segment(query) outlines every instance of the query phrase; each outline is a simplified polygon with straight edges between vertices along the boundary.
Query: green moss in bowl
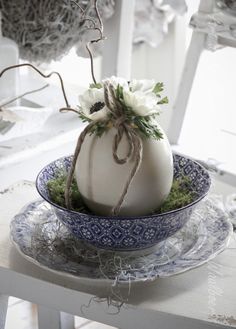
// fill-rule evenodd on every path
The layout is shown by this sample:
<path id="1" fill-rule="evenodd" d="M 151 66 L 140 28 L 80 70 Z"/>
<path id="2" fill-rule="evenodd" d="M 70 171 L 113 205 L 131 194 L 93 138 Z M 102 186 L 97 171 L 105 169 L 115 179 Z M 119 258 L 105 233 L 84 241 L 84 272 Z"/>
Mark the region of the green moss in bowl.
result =
<path id="1" fill-rule="evenodd" d="M 194 198 L 194 194 L 188 187 L 190 183 L 188 177 L 182 176 L 177 179 L 175 178 L 173 181 L 172 187 L 169 195 L 165 201 L 162 205 L 161 208 L 154 212 L 155 214 L 162 213 L 174 210 L 180 208 L 184 207 L 192 202 Z M 47 185 L 51 201 L 62 207 L 66 207 L 65 202 L 64 193 L 66 185 L 66 174 L 59 172 L 55 179 L 48 181 Z M 93 214 L 87 207 L 84 203 L 77 186 L 76 180 L 74 178 L 71 187 L 71 200 L 72 210 L 82 213 Z"/>

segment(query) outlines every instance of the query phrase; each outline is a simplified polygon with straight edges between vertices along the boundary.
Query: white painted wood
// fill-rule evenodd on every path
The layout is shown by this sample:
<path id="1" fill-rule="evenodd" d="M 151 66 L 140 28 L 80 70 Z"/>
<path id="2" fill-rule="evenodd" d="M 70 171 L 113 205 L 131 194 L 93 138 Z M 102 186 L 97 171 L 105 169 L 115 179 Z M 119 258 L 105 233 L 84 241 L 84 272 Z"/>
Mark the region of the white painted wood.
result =
<path id="1" fill-rule="evenodd" d="M 164 83 L 164 88 L 163 95 L 167 95 L 169 100 L 168 104 L 162 107 L 161 115 L 157 118 L 159 123 L 168 135 L 168 130 L 173 110 L 173 103 L 177 93 L 177 89 L 181 76 L 186 52 L 185 48 L 186 24 L 186 17 L 176 17 L 174 21 L 169 25 L 167 34 L 162 42 L 157 48 L 153 48 L 146 44 L 139 45 L 134 48 L 132 59 L 132 78 L 139 79 L 153 79 Z"/>
<path id="2" fill-rule="evenodd" d="M 202 31 L 194 30 L 192 34 L 190 45 L 187 52 L 184 66 L 181 79 L 178 90 L 173 109 L 173 113 L 171 119 L 168 135 L 169 139 L 172 144 L 177 144 L 181 133 L 181 129 L 183 125 L 185 115 L 187 106 L 193 83 L 195 75 L 199 62 L 200 56 L 206 45 L 208 36 L 208 32 L 203 29 Z M 209 14 L 213 13 L 215 2 L 214 0 L 201 0 L 198 11 L 200 13 Z M 236 47 L 236 41 L 230 37 L 227 38 L 227 33 L 225 36 L 223 31 L 222 33 L 218 33 L 218 43 L 224 46 Z M 223 21 L 226 25 L 230 23 L 232 18 L 226 15 L 221 17 L 219 13 L 219 21 Z"/>
<path id="3" fill-rule="evenodd" d="M 236 48 L 236 41 L 235 37 L 234 39 L 231 39 L 219 36 L 218 39 L 219 44 L 226 47 L 231 47 Z"/>
<path id="4" fill-rule="evenodd" d="M 204 48 L 206 37 L 205 33 L 195 32 L 194 30 L 191 40 L 189 48 L 187 53 L 182 75 L 178 90 L 177 96 L 175 102 L 171 119 L 168 135 L 171 144 L 177 144 L 180 135 L 187 106 L 195 75 L 197 68 L 200 56 Z"/>
<path id="5" fill-rule="evenodd" d="M 0 329 L 4 329 L 5 327 L 6 316 L 7 312 L 8 302 L 8 296 L 0 294 Z"/>
<path id="6" fill-rule="evenodd" d="M 32 264 L 21 257 L 11 245 L 9 239 L 9 222 L 12 217 L 24 204 L 29 202 L 38 195 L 32 186 L 28 185 L 24 189 L 22 186 L 16 189 L 12 189 L 0 197 L 0 290 L 2 294 L 12 295 L 53 309 L 76 315 L 123 329 L 153 329 L 157 328 L 170 329 L 187 329 L 230 328 L 236 328 L 236 288 L 235 284 L 236 268 L 236 243 L 235 236 L 229 249 L 217 256 L 214 260 L 203 266 L 196 269 L 171 278 L 160 279 L 151 284 L 132 286 L 128 304 L 117 313 L 117 309 L 108 308 L 107 302 L 97 303 L 92 299 L 94 295 L 105 296 L 109 294 L 110 286 L 106 285 L 102 286 L 94 284 L 92 280 L 83 280 L 79 278 L 70 278 L 63 275 L 53 273 Z M 209 281 L 215 274 L 215 281 Z M 109 315 L 113 312 L 118 314 Z"/>
<path id="7" fill-rule="evenodd" d="M 201 0 L 200 3 L 199 7 L 199 11 L 207 13 L 211 13 L 212 12 L 215 5 L 215 0 Z"/>
<path id="8" fill-rule="evenodd" d="M 173 42 L 173 49 L 169 49 L 174 53 L 172 54 L 173 68 L 174 74 L 172 78 L 173 80 L 173 100 L 176 97 L 181 77 L 184 64 L 185 60 L 185 56 L 186 52 L 185 48 L 186 44 L 186 18 L 181 16 L 182 17 L 176 17 L 173 23 L 172 37 L 173 39 L 172 44 Z M 170 56 L 167 51 L 166 55 Z M 170 63 L 167 64 L 170 65 Z"/>
<path id="9" fill-rule="evenodd" d="M 74 329 L 74 316 L 53 309 L 47 308 L 41 305 L 38 305 L 38 328 L 41 329 Z"/>
<path id="10" fill-rule="evenodd" d="M 72 113 L 61 113 L 57 112 L 51 116 L 45 124 L 43 128 L 40 132 L 33 134 L 28 135 L 15 138 L 0 143 L 0 168 L 6 167 L 13 163 L 19 162 L 25 160 L 30 157 L 35 156 L 47 151 L 52 150 L 60 146 L 63 147 L 69 143 L 74 144 L 74 149 L 79 135 L 85 125 L 81 121 L 76 114 Z"/>
<path id="11" fill-rule="evenodd" d="M 133 32 L 134 20 L 134 16 L 135 0 L 117 0 L 115 3 L 115 13 L 113 17 L 104 24 L 104 33 L 107 38 L 106 42 L 104 42 L 104 46 L 102 68 L 102 78 L 109 77 L 113 75 L 118 76 L 125 78 L 129 80 L 130 78 L 131 67 L 132 45 Z"/>
<path id="12" fill-rule="evenodd" d="M 27 100 L 23 99 L 23 105 L 37 108 L 40 112 L 40 107 L 46 104 L 54 109 L 54 113 L 50 117 L 39 132 L 0 142 L 0 168 L 8 166 L 12 163 L 19 162 L 42 153 L 46 151 L 54 149 L 59 146 L 65 147 L 65 144 L 72 143 L 74 142 L 74 149 L 75 147 L 76 141 L 84 125 L 75 113 L 60 113 L 59 110 L 64 104 L 61 89 L 51 84 L 50 87 L 43 92 L 43 98 L 41 93 L 32 94 L 27 96 Z M 76 86 L 70 86 L 67 90 L 68 98 L 72 106 L 78 105 L 78 94 L 82 92 L 83 88 Z M 23 90 L 30 90 L 35 89 L 45 83 L 40 79 L 28 79 L 21 77 Z"/>

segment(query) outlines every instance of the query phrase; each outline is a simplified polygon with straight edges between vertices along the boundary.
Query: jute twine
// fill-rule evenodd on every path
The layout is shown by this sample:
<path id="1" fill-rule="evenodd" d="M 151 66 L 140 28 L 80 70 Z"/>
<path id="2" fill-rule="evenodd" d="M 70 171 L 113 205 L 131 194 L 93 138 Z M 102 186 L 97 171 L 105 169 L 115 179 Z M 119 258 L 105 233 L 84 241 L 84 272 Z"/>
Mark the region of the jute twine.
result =
<path id="1" fill-rule="evenodd" d="M 121 103 L 116 97 L 114 87 L 107 81 L 104 85 L 104 100 L 105 104 L 109 110 L 112 114 L 113 120 L 113 125 L 116 130 L 116 133 L 114 137 L 112 148 L 113 158 L 116 163 L 121 165 L 126 163 L 131 160 L 134 161 L 134 165 L 128 177 L 118 201 L 111 211 L 111 215 L 114 216 L 118 215 L 127 194 L 130 186 L 140 166 L 142 160 L 143 148 L 142 140 L 135 129 L 128 123 Z M 76 163 L 84 141 L 87 135 L 98 122 L 94 121 L 87 125 L 80 135 L 78 139 L 72 162 L 67 179 L 65 193 L 65 198 L 66 206 L 69 210 L 71 208 L 70 197 L 70 191 L 75 169 Z M 128 150 L 126 156 L 121 159 L 118 154 L 119 145 L 124 135 L 127 139 L 128 145 Z"/>

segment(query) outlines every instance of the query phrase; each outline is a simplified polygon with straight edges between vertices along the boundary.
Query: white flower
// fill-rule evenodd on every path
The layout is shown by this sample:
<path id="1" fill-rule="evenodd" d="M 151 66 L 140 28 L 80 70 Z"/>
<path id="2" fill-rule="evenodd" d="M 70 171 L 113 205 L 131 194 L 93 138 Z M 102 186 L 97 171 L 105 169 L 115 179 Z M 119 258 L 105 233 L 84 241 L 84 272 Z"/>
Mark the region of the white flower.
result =
<path id="1" fill-rule="evenodd" d="M 145 93 L 151 93 L 153 90 L 156 84 L 155 80 L 137 80 L 133 79 L 130 83 L 129 85 L 130 89 L 132 92 L 141 91 Z"/>
<path id="2" fill-rule="evenodd" d="M 80 108 L 83 114 L 88 118 L 94 121 L 106 119 L 108 113 L 108 109 L 105 105 L 104 98 L 104 91 L 102 87 L 101 89 L 95 88 L 90 88 L 84 92 L 84 94 L 79 96 Z"/>
<path id="3" fill-rule="evenodd" d="M 116 89 L 118 86 L 119 85 L 125 90 L 129 90 L 129 86 L 127 80 L 126 80 L 123 78 L 118 77 L 114 76 L 111 77 L 103 80 L 102 81 L 103 83 L 108 82 L 113 85 L 114 88 Z"/>
<path id="4" fill-rule="evenodd" d="M 124 91 L 124 98 L 125 104 L 131 108 L 138 116 L 148 116 L 159 113 L 160 109 L 158 105 L 157 104 L 157 99 L 154 93 L 151 93 L 147 94 L 141 91 L 132 92 L 130 91 Z"/>

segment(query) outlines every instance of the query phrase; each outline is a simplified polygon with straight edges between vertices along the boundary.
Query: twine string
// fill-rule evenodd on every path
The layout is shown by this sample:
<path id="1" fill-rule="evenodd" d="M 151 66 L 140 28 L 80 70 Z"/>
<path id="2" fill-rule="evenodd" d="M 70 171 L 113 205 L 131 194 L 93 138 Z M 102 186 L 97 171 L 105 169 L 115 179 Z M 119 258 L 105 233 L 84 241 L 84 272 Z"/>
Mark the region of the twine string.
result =
<path id="1" fill-rule="evenodd" d="M 136 132 L 133 127 L 128 124 L 122 105 L 119 101 L 116 96 L 114 87 L 109 83 L 105 83 L 104 86 L 105 103 L 115 118 L 114 122 L 114 126 L 117 131 L 114 138 L 113 143 L 113 158 L 117 164 L 123 164 L 127 163 L 131 160 L 134 160 L 134 165 L 128 177 L 121 195 L 115 207 L 114 206 L 111 212 L 111 215 L 118 215 L 120 211 L 122 205 L 128 192 L 130 186 L 140 166 L 142 159 L 143 150 L 143 146 L 142 141 L 140 137 Z M 119 146 L 124 135 L 125 135 L 128 143 L 128 150 L 126 156 L 122 158 L 119 157 L 118 152 Z"/>
<path id="2" fill-rule="evenodd" d="M 120 211 L 122 205 L 128 192 L 130 186 L 136 174 L 139 169 L 142 159 L 143 149 L 142 139 L 133 128 L 127 122 L 125 114 L 122 108 L 122 104 L 117 100 L 114 87 L 110 83 L 106 82 L 104 85 L 104 100 L 105 104 L 110 111 L 113 115 L 113 124 L 116 129 L 116 134 L 115 134 L 112 146 L 112 150 L 114 161 L 119 164 L 124 164 L 131 160 L 134 160 L 134 165 L 128 177 L 122 192 L 117 203 L 113 208 L 111 212 L 112 216 L 118 215 Z M 65 200 L 67 208 L 71 208 L 70 199 L 70 190 L 75 169 L 76 164 L 81 148 L 86 136 L 97 123 L 98 122 L 94 121 L 87 126 L 85 128 L 78 139 L 72 162 L 67 179 L 65 193 Z M 118 152 L 119 147 L 122 140 L 123 136 L 125 136 L 128 143 L 128 150 L 126 155 L 122 158 L 119 157 Z"/>
<path id="3" fill-rule="evenodd" d="M 129 131 L 121 126 L 120 127 L 119 129 L 118 129 L 113 141 L 113 157 L 116 163 L 121 164 L 125 164 L 130 158 L 134 151 L 134 146 L 132 142 L 132 137 Z M 123 158 L 119 157 L 118 152 L 118 148 L 124 134 L 125 133 L 128 143 L 128 147 L 129 147 L 127 155 Z"/>
<path id="4" fill-rule="evenodd" d="M 134 157 L 134 165 L 127 180 L 122 193 L 117 204 L 112 210 L 111 214 L 114 215 L 118 215 L 120 211 L 122 205 L 128 192 L 130 186 L 140 166 L 142 159 L 143 150 L 143 146 L 141 138 L 133 131 L 132 130 L 131 137 L 131 141 L 133 149 L 131 156 L 126 158 L 126 164 L 130 159 L 130 158 Z M 114 156 L 114 151 L 113 149 L 113 154 L 114 160 L 116 160 Z"/>
<path id="5" fill-rule="evenodd" d="M 70 191 L 71 186 L 74 174 L 76 164 L 81 148 L 86 136 L 91 130 L 94 125 L 96 125 L 96 120 L 88 125 L 87 125 L 80 135 L 78 139 L 77 143 L 73 157 L 72 163 L 67 178 L 65 192 L 65 203 L 67 208 L 69 209 L 71 208 Z"/>

